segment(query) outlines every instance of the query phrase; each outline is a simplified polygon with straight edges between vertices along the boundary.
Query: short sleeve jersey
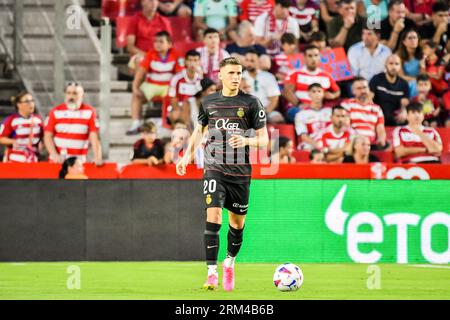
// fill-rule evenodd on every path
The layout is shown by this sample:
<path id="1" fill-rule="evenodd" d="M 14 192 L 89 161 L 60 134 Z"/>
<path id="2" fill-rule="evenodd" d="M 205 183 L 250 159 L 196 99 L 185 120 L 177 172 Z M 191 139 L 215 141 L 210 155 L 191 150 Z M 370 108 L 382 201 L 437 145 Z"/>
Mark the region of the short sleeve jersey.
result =
<path id="1" fill-rule="evenodd" d="M 260 101 L 256 97 L 240 91 L 236 96 L 230 97 L 223 96 L 221 91 L 202 98 L 198 119 L 199 124 L 203 126 L 208 126 L 208 137 L 205 149 L 205 176 L 211 174 L 218 175 L 229 182 L 236 183 L 249 182 L 251 175 L 251 165 L 249 159 L 249 147 L 239 148 L 234 149 L 229 145 L 228 141 L 233 134 L 248 137 L 254 135 L 254 131 L 266 127 L 266 114 L 263 106 Z"/>

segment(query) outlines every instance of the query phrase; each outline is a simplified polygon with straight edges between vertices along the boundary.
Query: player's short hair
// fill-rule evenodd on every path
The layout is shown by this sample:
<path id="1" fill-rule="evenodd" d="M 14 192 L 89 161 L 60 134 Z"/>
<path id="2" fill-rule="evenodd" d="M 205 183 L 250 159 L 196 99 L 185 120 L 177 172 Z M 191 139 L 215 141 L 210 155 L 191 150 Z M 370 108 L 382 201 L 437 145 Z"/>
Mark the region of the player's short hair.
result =
<path id="1" fill-rule="evenodd" d="M 215 34 L 215 33 L 219 34 L 219 31 L 217 29 L 213 28 L 209 28 L 205 29 L 205 30 L 203 34 L 204 37 L 206 37 L 206 35 L 211 34 Z"/>
<path id="2" fill-rule="evenodd" d="M 421 81 L 423 82 L 427 82 L 431 80 L 430 79 L 428 75 L 423 73 L 421 74 L 419 74 L 416 79 L 417 83 Z"/>
<path id="3" fill-rule="evenodd" d="M 141 125 L 139 132 L 150 133 L 156 133 L 157 129 L 157 128 L 154 122 L 150 121 L 148 121 Z"/>
<path id="4" fill-rule="evenodd" d="M 291 33 L 284 33 L 281 38 L 281 44 L 296 44 L 297 40 L 295 37 L 295 35 Z"/>
<path id="5" fill-rule="evenodd" d="M 326 34 L 322 31 L 315 31 L 317 32 L 313 32 L 310 37 L 310 42 L 317 41 L 327 41 L 327 39 Z"/>
<path id="6" fill-rule="evenodd" d="M 439 2 L 435 2 L 432 6 L 432 13 L 443 12 L 448 12 L 449 10 L 449 6 L 446 2 L 442 1 L 437 1 Z"/>
<path id="7" fill-rule="evenodd" d="M 306 56 L 307 51 L 314 50 L 319 50 L 320 52 L 320 50 L 317 46 L 313 45 L 308 45 L 304 48 L 304 52 Z"/>
<path id="8" fill-rule="evenodd" d="M 155 37 L 162 37 L 167 38 L 165 39 L 169 42 L 173 41 L 171 40 L 171 36 L 169 32 L 164 30 L 162 31 L 161 31 L 157 33 L 156 33 Z"/>
<path id="9" fill-rule="evenodd" d="M 392 6 L 404 4 L 403 0 L 392 0 L 390 1 L 389 1 L 388 5 L 387 9 L 388 7 L 388 11 L 389 11 L 394 7 Z"/>
<path id="10" fill-rule="evenodd" d="M 275 0 L 275 5 L 281 4 L 280 5 L 284 8 L 289 8 L 291 6 L 292 2 L 291 0 Z"/>
<path id="11" fill-rule="evenodd" d="M 346 109 L 341 105 L 336 105 L 332 107 L 332 114 L 334 114 L 335 110 L 342 110 L 347 111 L 347 109 Z"/>
<path id="12" fill-rule="evenodd" d="M 223 59 L 220 63 L 220 68 L 222 68 L 228 65 L 237 65 L 242 66 L 241 62 L 240 61 L 237 57 L 230 57 Z"/>
<path id="13" fill-rule="evenodd" d="M 200 58 L 201 56 L 199 52 L 194 49 L 190 49 L 192 50 L 187 51 L 185 55 L 185 57 L 186 61 L 189 57 L 198 57 Z"/>
<path id="14" fill-rule="evenodd" d="M 323 89 L 322 85 L 318 83 L 313 83 L 308 86 L 308 91 L 310 91 L 315 88 L 319 88 Z"/>
<path id="15" fill-rule="evenodd" d="M 406 106 L 406 109 L 407 113 L 412 112 L 418 112 L 422 113 L 423 111 L 423 105 L 421 103 L 417 102 L 412 102 Z"/>

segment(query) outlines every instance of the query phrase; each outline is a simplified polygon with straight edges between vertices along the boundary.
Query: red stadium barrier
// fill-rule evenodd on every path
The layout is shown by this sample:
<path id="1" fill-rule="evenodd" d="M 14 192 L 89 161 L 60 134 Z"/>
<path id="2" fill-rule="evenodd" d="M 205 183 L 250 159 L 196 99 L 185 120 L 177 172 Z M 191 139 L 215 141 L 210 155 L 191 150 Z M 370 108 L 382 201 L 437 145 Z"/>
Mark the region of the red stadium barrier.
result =
<path id="1" fill-rule="evenodd" d="M 407 165 L 378 163 L 365 165 L 345 164 L 321 164 L 300 163 L 291 165 L 283 164 L 278 166 L 262 165 L 253 165 L 253 178 L 258 179 L 383 179 L 388 178 L 409 179 L 413 178 L 430 179 L 450 179 L 450 165 L 436 165 L 432 164 L 416 165 Z M 175 165 L 163 165 L 155 167 L 151 167 L 144 165 L 127 165 L 119 172 L 115 163 L 108 163 L 101 167 L 96 167 L 92 164 L 85 164 L 85 172 L 89 179 L 183 179 L 202 179 L 203 170 L 193 165 L 189 165 L 186 175 L 181 177 L 176 174 Z M 41 162 L 33 164 L 0 163 L 0 179 L 57 179 L 61 165 Z"/>

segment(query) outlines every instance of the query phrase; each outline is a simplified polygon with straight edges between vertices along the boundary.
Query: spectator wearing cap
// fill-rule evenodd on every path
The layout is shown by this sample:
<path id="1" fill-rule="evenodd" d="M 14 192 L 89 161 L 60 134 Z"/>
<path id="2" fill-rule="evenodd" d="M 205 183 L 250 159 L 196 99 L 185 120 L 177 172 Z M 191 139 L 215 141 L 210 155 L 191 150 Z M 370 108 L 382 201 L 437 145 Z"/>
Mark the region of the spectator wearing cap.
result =
<path id="1" fill-rule="evenodd" d="M 415 28 L 415 22 L 407 18 L 407 10 L 405 5 L 402 0 L 391 0 L 388 5 L 388 17 L 381 21 L 381 43 L 387 46 L 394 52 L 396 51 L 398 46 L 398 42 L 401 37 L 402 33 L 406 30 L 410 29 Z"/>
<path id="2" fill-rule="evenodd" d="M 0 144 L 6 146 L 6 152 L 4 156 L 4 162 L 30 163 L 38 161 L 39 152 L 42 148 L 43 126 L 43 122 L 41 118 L 36 112 L 34 100 L 33 96 L 28 91 L 23 91 L 10 99 L 16 109 L 16 111 L 4 119 L 0 127 Z"/>
<path id="3" fill-rule="evenodd" d="M 197 40 L 200 40 L 204 34 L 204 31 L 209 28 L 216 29 L 219 34 L 221 39 L 226 39 L 229 32 L 237 27 L 237 7 L 236 0 L 196 0 L 194 8 L 194 27 Z"/>
<path id="4" fill-rule="evenodd" d="M 378 158 L 370 153 L 371 149 L 371 144 L 368 136 L 358 135 L 353 138 L 351 146 L 351 154 L 344 157 L 343 162 L 344 163 L 367 164 L 373 162 L 379 162 Z"/>
<path id="5" fill-rule="evenodd" d="M 255 96 L 260 100 L 266 111 L 268 120 L 271 123 L 281 123 L 285 121 L 280 111 L 276 111 L 281 93 L 276 79 L 274 75 L 266 71 L 261 70 L 259 66 L 259 60 L 258 53 L 253 50 L 249 50 L 245 55 L 244 65 L 246 70 L 243 73 L 242 77 L 246 82 L 249 87 L 249 93 Z"/>
<path id="6" fill-rule="evenodd" d="M 218 88 L 215 82 L 208 78 L 203 78 L 200 82 L 201 86 L 201 90 L 195 95 L 195 99 L 190 99 L 184 102 L 183 107 L 184 112 L 181 120 L 189 126 L 187 127 L 193 129 L 198 121 L 198 116 L 200 105 L 200 100 L 204 97 L 211 94 L 216 92 Z"/>
<path id="7" fill-rule="evenodd" d="M 433 4 L 432 9 L 431 21 L 427 23 L 422 25 L 419 30 L 422 39 L 426 40 L 430 40 L 437 44 L 439 52 L 445 52 L 450 53 L 450 28 L 449 5 L 444 1 L 439 1 Z"/>
<path id="8" fill-rule="evenodd" d="M 356 0 L 341 0 L 338 5 L 339 7 L 339 15 L 333 18 L 327 25 L 327 31 L 331 47 L 343 47 L 347 51 L 349 47 L 361 40 L 362 29 L 366 24 L 366 18 L 359 16 L 356 10 Z"/>
<path id="9" fill-rule="evenodd" d="M 379 30 L 370 28 L 364 25 L 362 32 L 362 41 L 359 42 L 351 46 L 348 51 L 347 57 L 351 67 L 353 75 L 363 77 L 369 81 L 375 75 L 384 71 L 386 58 L 392 54 L 391 50 L 386 46 L 380 43 Z"/>
<path id="10" fill-rule="evenodd" d="M 393 143 L 395 154 L 401 163 L 440 163 L 440 155 L 442 151 L 442 141 L 437 131 L 433 128 L 423 126 L 422 123 L 424 119 L 423 108 L 420 103 L 411 103 L 406 107 L 408 124 L 406 126 L 398 127 L 393 131 Z"/>
<path id="11" fill-rule="evenodd" d="M 142 125 L 140 129 L 141 135 L 141 139 L 136 142 L 133 147 L 132 163 L 137 164 L 146 164 L 150 166 L 158 165 L 163 163 L 164 153 L 164 146 L 161 140 L 157 139 L 157 130 L 156 125 L 152 122 L 147 122 Z"/>
<path id="12" fill-rule="evenodd" d="M 258 16 L 254 22 L 255 30 L 256 42 L 266 48 L 267 53 L 273 57 L 279 53 L 281 48 L 281 38 L 284 33 L 293 33 L 296 39 L 300 39 L 300 30 L 297 21 L 289 15 L 289 8 L 291 5 L 291 0 L 276 0 L 273 12 L 265 12 Z"/>
<path id="13" fill-rule="evenodd" d="M 71 82 L 66 86 L 65 93 L 65 102 L 51 109 L 45 122 L 44 135 L 44 140 L 45 146 L 49 154 L 49 161 L 57 163 L 62 163 L 66 159 L 73 156 L 77 157 L 84 162 L 87 160 L 89 145 L 91 145 L 94 156 L 93 162 L 98 166 L 103 165 L 101 146 L 99 139 L 99 126 L 95 108 L 87 104 L 83 103 L 84 89 L 79 83 Z"/>
<path id="14" fill-rule="evenodd" d="M 132 18 L 127 31 L 127 50 L 130 55 L 130 60 L 128 66 L 133 75 L 140 63 L 144 58 L 146 53 L 151 50 L 157 33 L 161 31 L 166 31 L 170 34 L 172 34 L 172 29 L 169 20 L 161 15 L 157 12 L 159 1 L 157 0 L 141 0 L 142 11 L 135 14 Z"/>
<path id="15" fill-rule="evenodd" d="M 200 82 L 203 77 L 203 73 L 200 64 L 200 53 L 193 49 L 187 52 L 185 56 L 185 69 L 173 76 L 170 83 L 168 94 L 170 98 L 170 105 L 168 111 L 168 116 L 171 123 L 178 119 L 189 117 L 189 113 L 183 109 L 184 102 L 190 99 L 193 99 L 196 93 L 201 90 L 201 86 Z"/>

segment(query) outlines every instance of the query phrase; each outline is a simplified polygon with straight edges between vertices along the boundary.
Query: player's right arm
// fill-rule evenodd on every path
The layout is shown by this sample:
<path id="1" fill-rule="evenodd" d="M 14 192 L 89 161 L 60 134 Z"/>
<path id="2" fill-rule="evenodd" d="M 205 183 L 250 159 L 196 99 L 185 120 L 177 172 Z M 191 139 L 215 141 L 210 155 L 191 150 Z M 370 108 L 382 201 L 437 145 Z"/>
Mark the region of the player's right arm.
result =
<path id="1" fill-rule="evenodd" d="M 204 133 L 207 126 L 203 126 L 202 124 L 197 124 L 189 140 L 189 143 L 185 153 L 176 166 L 176 170 L 178 175 L 183 175 L 186 173 L 186 169 L 187 165 L 193 161 L 196 151 L 202 142 Z"/>

